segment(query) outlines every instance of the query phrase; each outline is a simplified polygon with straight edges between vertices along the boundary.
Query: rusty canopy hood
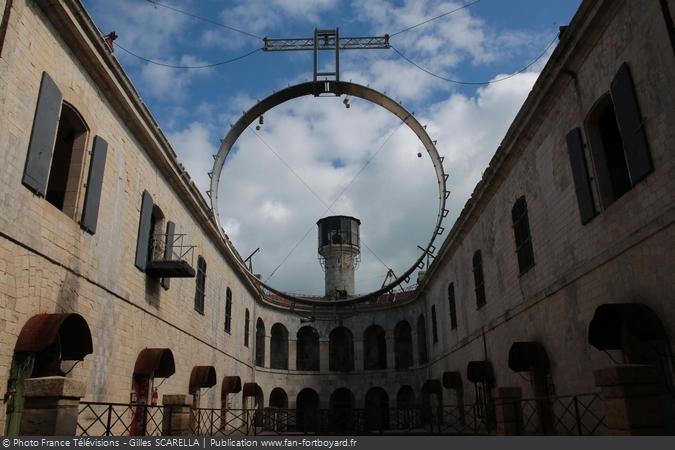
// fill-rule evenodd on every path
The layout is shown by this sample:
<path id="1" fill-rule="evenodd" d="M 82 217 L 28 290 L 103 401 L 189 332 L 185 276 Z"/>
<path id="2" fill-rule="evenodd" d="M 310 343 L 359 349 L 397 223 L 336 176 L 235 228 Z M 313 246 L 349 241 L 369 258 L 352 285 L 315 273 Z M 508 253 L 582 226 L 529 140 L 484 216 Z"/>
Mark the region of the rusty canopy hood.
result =
<path id="1" fill-rule="evenodd" d="M 175 367 L 174 358 L 171 350 L 167 348 L 146 348 L 139 353 L 134 368 L 134 375 L 151 377 L 156 378 L 167 378 L 175 373 Z"/>
<path id="2" fill-rule="evenodd" d="M 216 371 L 213 366 L 194 366 L 191 372 L 189 383 L 189 391 L 192 392 L 198 389 L 203 388 L 209 388 L 213 386 L 217 383 Z"/>
<path id="3" fill-rule="evenodd" d="M 30 318 L 23 326 L 17 340 L 15 351 L 21 353 L 35 353 L 43 351 L 58 341 L 62 360 L 82 360 L 87 355 L 93 353 L 92 337 L 87 322 L 81 315 L 74 313 L 66 314 L 39 314 Z"/>

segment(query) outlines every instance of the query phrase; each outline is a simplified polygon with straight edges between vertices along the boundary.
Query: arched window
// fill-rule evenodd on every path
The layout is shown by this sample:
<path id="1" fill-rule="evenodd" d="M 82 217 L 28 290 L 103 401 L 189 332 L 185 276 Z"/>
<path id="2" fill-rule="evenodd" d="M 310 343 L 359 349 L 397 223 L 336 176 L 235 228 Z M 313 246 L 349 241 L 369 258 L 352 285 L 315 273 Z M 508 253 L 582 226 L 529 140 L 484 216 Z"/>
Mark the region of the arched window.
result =
<path id="1" fill-rule="evenodd" d="M 423 313 L 418 317 L 417 324 L 418 356 L 420 364 L 426 364 L 428 361 L 427 336 L 426 333 L 426 324 L 425 319 Z"/>
<path id="2" fill-rule="evenodd" d="M 263 367 L 265 366 L 265 326 L 263 320 L 260 318 L 258 318 L 256 323 L 255 362 L 256 366 Z"/>
<path id="3" fill-rule="evenodd" d="M 284 325 L 275 322 L 271 329 L 271 355 L 270 367 L 273 369 L 277 369 L 288 370 L 288 332 Z"/>
<path id="4" fill-rule="evenodd" d="M 288 398 L 286 392 L 282 388 L 276 387 L 278 388 L 274 388 L 270 394 L 269 405 L 270 408 L 281 409 L 288 409 Z"/>
<path id="5" fill-rule="evenodd" d="M 405 385 L 400 388 L 397 394 L 396 402 L 396 407 L 400 409 L 412 409 L 415 405 L 415 394 L 413 389 L 410 385 Z"/>
<path id="6" fill-rule="evenodd" d="M 486 299 L 484 283 L 484 278 L 482 260 L 481 251 L 479 250 L 474 253 L 472 261 L 473 268 L 473 272 L 475 288 L 476 302 L 477 309 L 479 309 L 486 304 Z"/>
<path id="7" fill-rule="evenodd" d="M 432 305 L 431 310 L 432 329 L 432 333 L 433 343 L 437 343 L 438 341 L 437 323 L 436 310 L 435 305 Z"/>
<path id="8" fill-rule="evenodd" d="M 454 284 L 450 283 L 448 287 L 448 298 L 450 319 L 451 329 L 457 329 L 457 318 L 456 305 L 454 288 Z"/>
<path id="9" fill-rule="evenodd" d="M 231 330 L 232 308 L 232 292 L 229 286 L 226 290 L 226 303 L 225 312 L 224 331 L 230 334 Z"/>
<path id="10" fill-rule="evenodd" d="M 200 313 L 204 315 L 205 289 L 206 271 L 207 265 L 204 258 L 200 255 L 198 259 L 196 279 L 196 286 L 194 304 L 194 309 Z"/>
<path id="11" fill-rule="evenodd" d="M 515 239 L 516 250 L 520 273 L 523 274 L 529 270 L 535 264 L 534 260 L 533 249 L 530 232 L 527 204 L 524 196 L 520 196 L 514 204 L 511 212 Z"/>
<path id="12" fill-rule="evenodd" d="M 378 325 L 372 325 L 366 329 L 363 336 L 364 346 L 364 370 L 370 370 L 387 369 L 386 343 L 386 338 L 384 329 Z"/>
<path id="13" fill-rule="evenodd" d="M 249 346 L 250 323 L 250 314 L 248 309 L 246 309 L 245 312 L 244 334 L 244 346 L 247 347 Z"/>
<path id="14" fill-rule="evenodd" d="M 411 327 L 407 321 L 403 320 L 398 323 L 394 329 L 395 363 L 395 369 L 405 369 L 411 367 L 413 364 L 413 348 Z"/>
<path id="15" fill-rule="evenodd" d="M 316 371 L 320 370 L 320 344 L 318 332 L 313 327 L 305 326 L 298 331 L 297 336 L 296 370 Z"/>
<path id="16" fill-rule="evenodd" d="M 72 218 L 75 218 L 77 206 L 84 169 L 86 150 L 86 144 L 88 127 L 77 110 L 69 104 L 63 102 L 58 127 L 45 198 L 56 207 Z"/>
<path id="17" fill-rule="evenodd" d="M 331 331 L 329 338 L 329 371 L 352 371 L 354 368 L 354 353 L 353 336 L 350 330 L 344 327 L 338 327 Z"/>

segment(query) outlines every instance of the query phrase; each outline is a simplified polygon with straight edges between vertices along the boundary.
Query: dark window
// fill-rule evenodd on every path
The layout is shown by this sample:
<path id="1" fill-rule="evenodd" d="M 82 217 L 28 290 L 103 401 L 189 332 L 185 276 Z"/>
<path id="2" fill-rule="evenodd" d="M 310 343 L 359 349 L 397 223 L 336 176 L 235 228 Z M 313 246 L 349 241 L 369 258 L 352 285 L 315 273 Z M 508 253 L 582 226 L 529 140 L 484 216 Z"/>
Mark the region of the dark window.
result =
<path id="1" fill-rule="evenodd" d="M 89 168 L 81 222 L 81 227 L 91 234 L 96 233 L 97 222 L 102 191 L 102 187 L 107 153 L 108 143 L 104 139 L 99 136 L 95 136 Z"/>
<path id="2" fill-rule="evenodd" d="M 482 262 L 482 258 L 480 250 L 475 252 L 472 262 L 473 266 L 473 271 L 475 287 L 476 305 L 478 309 L 486 304 L 486 300 L 484 282 L 484 278 Z"/>
<path id="3" fill-rule="evenodd" d="M 435 305 L 432 305 L 431 310 L 432 330 L 433 343 L 437 343 L 438 342 L 437 321 L 436 310 Z"/>
<path id="4" fill-rule="evenodd" d="M 394 330 L 395 369 L 405 369 L 411 367 L 413 364 L 413 349 L 411 328 L 408 322 L 404 320 L 398 323 Z"/>
<path id="5" fill-rule="evenodd" d="M 625 156 L 622 136 L 619 130 L 614 110 L 614 105 L 610 96 L 606 95 L 596 104 L 587 121 L 589 136 L 600 196 L 603 206 L 607 207 L 631 189 L 631 183 Z"/>
<path id="6" fill-rule="evenodd" d="M 318 332 L 313 327 L 305 326 L 298 331 L 297 336 L 296 370 L 316 371 L 320 370 L 320 342 Z"/>
<path id="7" fill-rule="evenodd" d="M 64 102 L 61 111 L 50 169 L 45 199 L 71 217 L 75 217 L 82 179 L 86 153 L 85 148 L 87 136 L 87 127 L 80 115 L 74 108 Z"/>
<path id="8" fill-rule="evenodd" d="M 256 325 L 255 360 L 256 366 L 263 367 L 265 366 L 265 327 L 264 323 L 261 318 L 258 318 Z"/>
<path id="9" fill-rule="evenodd" d="M 628 65 L 624 63 L 617 72 L 610 85 L 610 94 L 601 98 L 590 113 L 586 121 L 600 195 L 604 207 L 608 206 L 622 196 L 653 170 L 652 160 L 632 78 Z"/>
<path id="10" fill-rule="evenodd" d="M 524 273 L 534 266 L 534 258 L 528 216 L 527 204 L 524 196 L 520 196 L 514 204 L 511 213 L 515 238 L 516 250 L 520 273 Z"/>
<path id="11" fill-rule="evenodd" d="M 385 330 L 380 326 L 376 325 L 372 325 L 364 331 L 364 370 L 370 370 L 387 369 L 386 341 Z"/>
<path id="12" fill-rule="evenodd" d="M 426 322 L 424 317 L 422 314 L 418 317 L 417 326 L 418 352 L 419 364 L 426 364 L 428 361 L 427 336 L 426 331 Z"/>
<path id="13" fill-rule="evenodd" d="M 338 327 L 331 331 L 329 338 L 329 371 L 350 371 L 354 370 L 354 352 L 353 337 L 351 331 L 344 327 Z"/>
<path id="14" fill-rule="evenodd" d="M 451 326 L 451 329 L 457 329 L 457 320 L 456 305 L 454 288 L 454 284 L 450 283 L 448 287 L 448 296 L 449 310 Z"/>
<path id="15" fill-rule="evenodd" d="M 225 312 L 224 331 L 230 334 L 231 330 L 232 308 L 232 292 L 229 286 L 226 290 L 226 303 Z"/>
<path id="16" fill-rule="evenodd" d="M 203 315 L 204 312 L 205 288 L 206 273 L 206 269 L 207 265 L 203 257 L 199 255 L 197 267 L 196 286 L 194 304 L 194 309 Z"/>
<path id="17" fill-rule="evenodd" d="M 288 332 L 284 325 L 275 322 L 271 329 L 271 341 L 270 368 L 277 369 L 288 370 Z"/>
<path id="18" fill-rule="evenodd" d="M 244 346 L 247 347 L 249 346 L 249 340 L 250 328 L 249 330 L 250 324 L 250 314 L 248 309 L 246 309 L 245 312 L 244 336 Z"/>

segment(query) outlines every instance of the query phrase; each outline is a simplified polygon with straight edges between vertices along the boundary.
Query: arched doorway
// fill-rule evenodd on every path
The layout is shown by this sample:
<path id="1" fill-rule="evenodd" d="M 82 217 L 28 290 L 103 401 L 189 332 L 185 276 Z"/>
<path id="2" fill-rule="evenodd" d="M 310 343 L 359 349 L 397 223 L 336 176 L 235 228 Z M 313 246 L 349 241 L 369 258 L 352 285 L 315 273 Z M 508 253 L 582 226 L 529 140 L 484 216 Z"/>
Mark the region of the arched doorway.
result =
<path id="1" fill-rule="evenodd" d="M 266 428 L 279 432 L 284 432 L 288 430 L 289 426 L 288 403 L 288 398 L 286 392 L 281 388 L 277 387 L 272 390 L 270 394 L 268 411 Z"/>
<path id="2" fill-rule="evenodd" d="M 304 326 L 297 332 L 297 341 L 296 370 L 319 371 L 320 369 L 320 343 L 318 331 L 310 326 Z"/>
<path id="3" fill-rule="evenodd" d="M 403 320 L 396 325 L 394 332 L 395 345 L 395 369 L 405 369 L 413 366 L 413 353 L 412 334 L 410 325 L 407 321 Z"/>
<path id="4" fill-rule="evenodd" d="M 373 387 L 366 393 L 365 400 L 365 421 L 366 431 L 377 432 L 381 432 L 389 428 L 389 400 L 388 395 L 384 389 L 380 387 Z"/>
<path id="5" fill-rule="evenodd" d="M 345 327 L 337 327 L 329 334 L 329 371 L 352 371 L 354 368 L 354 353 L 353 336 L 350 330 Z"/>
<path id="6" fill-rule="evenodd" d="M 167 348 L 145 348 L 139 354 L 136 360 L 133 373 L 131 399 L 133 417 L 130 429 L 130 435 L 141 435 L 161 433 L 161 429 L 157 429 L 159 421 L 155 415 L 162 414 L 153 407 L 157 405 L 159 398 L 158 387 L 155 383 L 156 378 L 167 378 L 175 373 L 175 365 L 172 351 Z"/>
<path id="7" fill-rule="evenodd" d="M 19 434 L 21 417 L 24 404 L 24 379 L 29 378 L 64 375 L 61 365 L 65 361 L 77 362 L 83 360 L 85 356 L 93 352 L 91 334 L 86 320 L 78 314 L 39 314 L 30 318 L 22 328 L 16 342 L 8 383 L 7 396 L 5 400 L 7 411 L 7 420 L 5 430 L 5 436 L 14 436 Z"/>
<path id="8" fill-rule="evenodd" d="M 330 420 L 333 425 L 334 431 L 338 432 L 347 433 L 355 431 L 353 424 L 353 412 L 355 401 L 353 393 L 348 388 L 339 388 L 332 393 L 329 401 L 330 415 Z"/>
<path id="9" fill-rule="evenodd" d="M 381 370 L 387 368 L 386 341 L 385 331 L 380 325 L 370 325 L 365 331 L 363 336 L 364 346 L 364 370 Z"/>
<path id="10" fill-rule="evenodd" d="M 409 429 L 418 427 L 420 423 L 420 412 L 415 403 L 415 393 L 413 388 L 408 385 L 404 385 L 398 390 L 396 398 L 396 409 L 393 410 L 393 416 L 389 419 L 391 420 L 392 428 L 405 429 Z"/>
<path id="11" fill-rule="evenodd" d="M 285 326 L 279 323 L 276 323 L 272 326 L 271 331 L 270 368 L 275 369 L 288 370 L 288 332 Z"/>
<path id="12" fill-rule="evenodd" d="M 298 430 L 306 433 L 318 431 L 317 429 L 320 401 L 318 393 L 310 388 L 306 388 L 299 391 L 296 401 L 296 419 Z"/>

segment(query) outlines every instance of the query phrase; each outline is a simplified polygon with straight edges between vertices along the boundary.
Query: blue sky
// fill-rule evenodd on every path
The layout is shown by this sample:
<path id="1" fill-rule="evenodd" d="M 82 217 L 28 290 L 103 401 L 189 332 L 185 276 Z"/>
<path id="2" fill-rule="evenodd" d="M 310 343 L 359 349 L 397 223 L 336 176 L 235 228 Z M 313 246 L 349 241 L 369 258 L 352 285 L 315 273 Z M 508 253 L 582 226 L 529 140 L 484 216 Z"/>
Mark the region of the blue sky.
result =
<path id="1" fill-rule="evenodd" d="M 436 182 L 429 158 L 416 158 L 420 147 L 411 133 L 378 107 L 355 100 L 346 110 L 339 99 L 303 98 L 271 110 L 259 135 L 246 131 L 238 141 L 235 154 L 226 162 L 220 189 L 220 214 L 227 232 L 245 257 L 258 246 L 263 250 L 254 259 L 256 271 L 280 289 L 321 295 L 324 278 L 316 258 L 316 230 L 306 233 L 326 209 L 304 185 L 304 181 L 329 204 L 372 157 L 371 161 L 334 206 L 335 213 L 355 215 L 362 220 L 362 238 L 373 252 L 362 248 L 362 261 L 357 276 L 357 290 L 364 292 L 380 286 L 387 269 L 379 260 L 401 274 L 419 254 L 415 247 L 429 240 L 436 214 Z M 438 150 L 445 158 L 452 192 L 447 228 L 454 221 L 553 48 L 542 59 L 523 73 L 490 86 L 461 86 L 430 77 L 400 58 L 393 50 L 345 51 L 341 52 L 341 78 L 373 87 L 398 100 L 417 115 L 438 142 Z M 206 191 L 213 154 L 232 123 L 245 110 L 275 90 L 312 78 L 312 52 L 256 53 L 240 61 L 210 69 L 188 70 L 166 68 L 144 62 L 119 50 L 115 52 L 199 188 Z M 579 0 L 482 0 L 472 6 L 391 38 L 392 44 L 415 62 L 442 76 L 469 81 L 494 80 L 517 71 L 542 52 L 557 34 L 558 26 L 568 24 L 579 5 Z M 237 1 L 197 0 L 157 0 L 163 3 L 261 37 L 311 37 L 314 28 L 340 28 L 341 36 L 391 34 L 468 3 L 456 1 L 415 1 L 259 0 Z M 117 43 L 143 57 L 176 65 L 198 65 L 231 59 L 262 46 L 261 40 L 201 21 L 144 0 L 84 0 L 85 6 L 104 35 L 113 30 L 119 35 Z M 262 143 L 263 139 L 284 159 L 283 163 Z M 291 165 L 303 183 L 285 167 Z"/>

